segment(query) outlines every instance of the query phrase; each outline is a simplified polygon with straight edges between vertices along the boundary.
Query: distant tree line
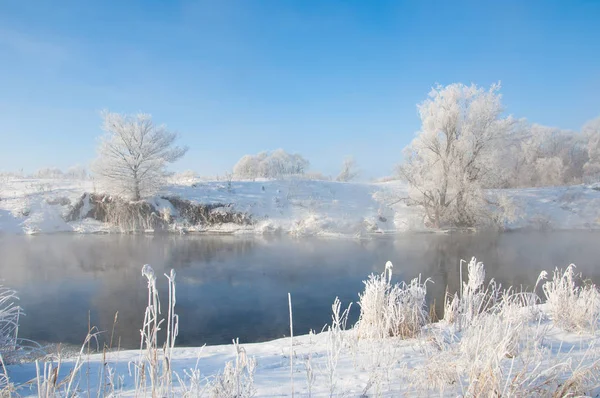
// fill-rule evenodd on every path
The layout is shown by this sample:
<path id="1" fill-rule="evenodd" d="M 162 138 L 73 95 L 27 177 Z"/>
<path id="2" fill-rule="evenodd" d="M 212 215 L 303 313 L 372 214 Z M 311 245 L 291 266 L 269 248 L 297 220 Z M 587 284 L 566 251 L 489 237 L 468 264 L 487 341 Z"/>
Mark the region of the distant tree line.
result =
<path id="1" fill-rule="evenodd" d="M 240 179 L 269 178 L 275 179 L 293 175 L 302 175 L 309 169 L 310 162 L 298 154 L 291 154 L 282 149 L 278 149 L 272 152 L 261 152 L 256 155 L 245 155 L 237 162 L 233 169 L 234 177 Z"/>
<path id="2" fill-rule="evenodd" d="M 86 168 L 80 165 L 75 165 L 64 171 L 61 168 L 51 167 L 42 168 L 30 174 L 28 174 L 22 171 L 14 172 L 0 172 L 0 177 L 19 178 L 53 179 L 63 179 L 84 180 L 90 178 L 90 176 Z"/>
<path id="3" fill-rule="evenodd" d="M 456 83 L 432 88 L 427 99 L 417 105 L 422 126 L 415 138 L 404 150 L 404 158 L 397 168 L 397 176 L 408 183 L 407 205 L 419 205 L 423 210 L 426 223 L 434 227 L 453 226 L 472 226 L 501 219 L 498 214 L 508 217 L 513 213 L 511 204 L 497 189 L 568 185 L 600 181 L 600 117 L 585 124 L 579 132 L 544 126 L 505 115 L 499 83 L 487 88 Z M 176 146 L 177 135 L 162 125 L 156 125 L 149 114 L 130 115 L 102 112 L 104 134 L 99 143 L 97 158 L 92 165 L 93 176 L 104 191 L 137 200 L 156 193 L 172 174 L 166 167 L 186 154 L 187 147 Z M 338 175 L 334 179 L 311 171 L 309 161 L 299 154 L 278 150 L 243 156 L 235 165 L 228 179 L 284 178 L 290 176 L 346 182 L 358 177 L 356 162 L 350 157 L 345 159 Z M 55 168 L 41 169 L 33 176 L 39 178 L 87 178 L 88 174 L 84 167 L 77 166 L 64 172 Z M 178 180 L 192 181 L 197 177 L 193 171 L 177 175 Z"/>

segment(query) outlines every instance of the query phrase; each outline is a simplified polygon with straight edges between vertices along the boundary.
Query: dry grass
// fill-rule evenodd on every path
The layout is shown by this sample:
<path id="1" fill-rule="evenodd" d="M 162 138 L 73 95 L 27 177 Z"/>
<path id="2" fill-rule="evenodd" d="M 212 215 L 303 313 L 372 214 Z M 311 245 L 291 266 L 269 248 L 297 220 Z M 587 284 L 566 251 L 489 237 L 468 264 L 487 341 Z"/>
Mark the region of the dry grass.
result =
<path id="1" fill-rule="evenodd" d="M 377 275 L 372 274 L 364 283 L 365 287 L 363 293 L 359 294 L 360 317 L 356 327 L 358 333 L 361 338 L 384 338 L 390 336 L 398 336 L 404 338 L 411 338 L 419 335 L 423 326 L 430 320 L 426 304 L 426 285 L 429 280 L 422 282 L 420 277 L 414 279 L 408 284 L 403 282 L 392 285 L 391 281 L 393 265 L 388 260 L 384 273 Z"/>
<path id="2" fill-rule="evenodd" d="M 575 267 L 572 263 L 566 270 L 555 269 L 552 280 L 548 281 L 543 284 L 543 291 L 546 297 L 550 314 L 555 324 L 568 331 L 583 332 L 589 332 L 594 333 L 598 328 L 600 320 L 600 290 L 594 284 L 586 284 L 581 279 L 581 275 L 575 274 Z M 541 277 L 545 277 L 546 273 L 542 273 Z"/>

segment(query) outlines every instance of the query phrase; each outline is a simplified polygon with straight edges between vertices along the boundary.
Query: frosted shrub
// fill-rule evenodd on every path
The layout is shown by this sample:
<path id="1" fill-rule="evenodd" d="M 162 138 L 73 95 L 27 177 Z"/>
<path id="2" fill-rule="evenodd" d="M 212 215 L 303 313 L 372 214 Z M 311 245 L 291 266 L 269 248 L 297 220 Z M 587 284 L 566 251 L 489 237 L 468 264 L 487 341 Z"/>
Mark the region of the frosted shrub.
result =
<path id="1" fill-rule="evenodd" d="M 18 300 L 15 291 L 0 285 L 0 355 L 4 362 L 12 362 L 17 359 L 17 351 L 19 347 L 17 335 L 18 335 L 18 329 L 19 317 L 21 313 L 21 308 L 14 303 Z"/>
<path id="2" fill-rule="evenodd" d="M 413 279 L 408 285 L 404 282 L 392 285 L 391 280 L 393 265 L 388 260 L 384 273 L 380 275 L 370 275 L 367 281 L 364 281 L 365 289 L 363 293 L 359 295 L 360 316 L 356 327 L 360 337 L 371 338 L 382 338 L 390 336 L 398 336 L 404 338 L 416 337 L 429 319 L 426 307 L 426 284 L 429 280 L 422 282 L 420 277 Z"/>
<path id="3" fill-rule="evenodd" d="M 574 273 L 575 265 L 571 264 L 565 271 L 555 269 L 552 280 L 548 281 L 543 284 L 543 292 L 546 297 L 549 311 L 554 323 L 560 327 L 568 331 L 575 331 L 579 332 L 586 331 L 595 332 L 599 326 L 600 316 L 600 293 L 599 288 L 592 284 L 588 284 L 581 286 L 577 284 L 577 279 L 581 276 Z M 543 272 L 540 277 L 545 277 L 547 273 Z"/>

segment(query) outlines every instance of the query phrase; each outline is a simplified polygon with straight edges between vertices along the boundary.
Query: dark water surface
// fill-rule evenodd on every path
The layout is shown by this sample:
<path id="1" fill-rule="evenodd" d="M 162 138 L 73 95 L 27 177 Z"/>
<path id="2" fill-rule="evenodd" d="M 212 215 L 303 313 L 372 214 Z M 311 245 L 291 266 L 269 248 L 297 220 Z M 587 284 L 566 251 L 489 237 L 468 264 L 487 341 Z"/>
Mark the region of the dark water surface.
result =
<path id="1" fill-rule="evenodd" d="M 241 342 L 255 342 L 289 335 L 287 293 L 292 293 L 295 334 L 307 333 L 310 329 L 319 330 L 330 320 L 331 304 L 337 295 L 343 303 L 356 302 L 364 279 L 372 272 L 381 273 L 387 260 L 394 262 L 394 281 L 407 280 L 420 275 L 432 278 L 435 283 L 427 287 L 431 298 L 441 304 L 447 285 L 452 292 L 458 288 L 458 261 L 475 256 L 486 264 L 487 278 L 494 277 L 503 284 L 533 286 L 541 269 L 552 270 L 575 262 L 578 271 L 600 283 L 600 232 L 515 232 L 503 234 L 402 235 L 365 241 L 334 239 L 297 239 L 220 236 L 148 236 L 92 235 L 0 236 L 0 276 L 4 284 L 18 290 L 26 316 L 21 319 L 20 336 L 38 341 L 80 344 L 88 331 L 88 321 L 110 335 L 115 314 L 119 313 L 114 335 L 121 337 L 121 347 L 133 348 L 139 345 L 139 333 L 147 298 L 146 283 L 140 272 L 142 265 L 149 262 L 159 276 L 158 283 L 162 296 L 166 298 L 167 281 L 163 274 L 173 267 L 177 273 L 177 312 L 181 318 L 178 345 L 193 345 L 230 343 L 232 338 L 239 337 Z"/>

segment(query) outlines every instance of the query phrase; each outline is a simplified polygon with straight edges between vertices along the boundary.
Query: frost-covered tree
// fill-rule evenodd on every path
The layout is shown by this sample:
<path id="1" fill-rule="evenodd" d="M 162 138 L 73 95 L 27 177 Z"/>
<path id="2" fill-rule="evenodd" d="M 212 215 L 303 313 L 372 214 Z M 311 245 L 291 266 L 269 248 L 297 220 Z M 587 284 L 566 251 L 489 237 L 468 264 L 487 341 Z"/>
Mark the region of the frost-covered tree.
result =
<path id="1" fill-rule="evenodd" d="M 33 176 L 34 178 L 47 179 L 59 179 L 64 177 L 64 173 L 60 169 L 56 168 L 42 168 L 35 172 Z"/>
<path id="2" fill-rule="evenodd" d="M 600 117 L 590 121 L 584 125 L 582 132 L 587 139 L 588 140 L 587 145 L 588 160 L 584 166 L 585 177 L 589 180 L 595 182 L 600 180 Z"/>
<path id="3" fill-rule="evenodd" d="M 512 145 L 510 153 L 502 153 L 503 163 L 506 167 L 502 170 L 507 182 L 506 187 L 525 187 L 548 186 L 575 184 L 582 182 L 584 165 L 588 160 L 587 149 L 587 140 L 585 136 L 576 132 L 534 124 L 523 123 L 522 127 L 517 135 L 516 145 Z"/>
<path id="4" fill-rule="evenodd" d="M 259 174 L 260 166 L 260 162 L 257 156 L 249 155 L 244 155 L 236 164 L 233 169 L 233 173 L 237 178 L 242 179 L 249 179 L 257 177 Z"/>
<path id="5" fill-rule="evenodd" d="M 167 164 L 171 163 L 181 158 L 187 151 L 187 147 L 179 147 L 174 145 L 177 135 L 167 130 L 166 126 L 162 125 L 158 126 L 153 123 L 151 116 L 147 114 L 127 115 L 107 112 L 103 112 L 103 129 L 106 133 L 102 136 L 98 149 L 98 156 L 93 165 L 93 170 L 100 182 L 109 192 L 126 195 L 134 200 L 138 200 L 157 191 L 164 182 L 164 178 L 169 174 L 166 169 Z"/>
<path id="6" fill-rule="evenodd" d="M 428 224 L 438 228 L 447 224 L 467 226 L 476 224 L 487 210 L 488 204 L 482 192 L 483 181 L 490 183 L 498 177 L 488 161 L 510 132 L 514 123 L 513 119 L 502 117 L 502 108 L 499 84 L 494 84 L 488 91 L 474 85 L 468 86 L 457 83 L 444 87 L 438 86 L 431 90 L 427 99 L 417 106 L 422 124 L 421 130 L 413 141 L 405 150 L 405 159 L 398 169 L 401 176 L 410 184 L 410 202 L 423 206 Z"/>
<path id="7" fill-rule="evenodd" d="M 277 149 L 271 153 L 265 152 L 261 152 L 256 155 L 244 155 L 233 168 L 233 173 L 236 178 L 241 179 L 264 178 L 279 178 L 291 175 L 297 175 L 304 174 L 309 166 L 309 162 L 298 154 L 290 154 L 282 149 Z"/>
<path id="8" fill-rule="evenodd" d="M 354 158 L 350 156 L 344 159 L 340 173 L 336 178 L 336 181 L 341 182 L 347 182 L 352 180 L 356 178 L 359 174 L 357 169 L 356 162 Z"/>
<path id="9" fill-rule="evenodd" d="M 80 165 L 77 165 L 70 167 L 64 174 L 66 178 L 83 180 L 87 179 L 88 175 L 88 173 L 85 167 Z"/>

